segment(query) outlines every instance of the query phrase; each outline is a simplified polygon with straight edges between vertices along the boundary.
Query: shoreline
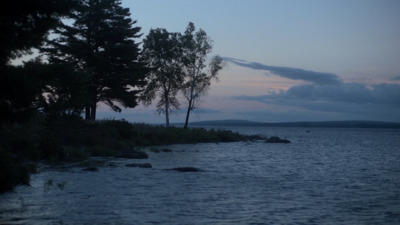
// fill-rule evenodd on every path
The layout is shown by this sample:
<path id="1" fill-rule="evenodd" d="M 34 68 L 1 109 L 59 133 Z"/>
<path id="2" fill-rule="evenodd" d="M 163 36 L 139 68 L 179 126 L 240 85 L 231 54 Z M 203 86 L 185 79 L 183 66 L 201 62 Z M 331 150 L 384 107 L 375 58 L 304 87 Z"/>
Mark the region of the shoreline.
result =
<path id="1" fill-rule="evenodd" d="M 0 152 L 0 172 L 2 176 L 0 180 L 0 193 L 11 190 L 17 185 L 24 184 L 29 184 L 29 177 L 31 173 L 37 172 L 37 163 L 44 163 L 51 165 L 58 165 L 65 162 L 78 163 L 94 157 L 147 158 L 147 154 L 140 150 L 146 147 L 177 144 L 188 144 L 263 140 L 266 138 L 256 135 L 244 135 L 228 130 L 214 129 L 169 127 L 146 124 L 136 124 L 121 120 L 110 120 L 88 121 L 78 118 L 65 118 L 55 121 L 36 121 L 25 124 L 4 125 L 0 127 L 1 135 L 0 140 L 1 145 Z"/>

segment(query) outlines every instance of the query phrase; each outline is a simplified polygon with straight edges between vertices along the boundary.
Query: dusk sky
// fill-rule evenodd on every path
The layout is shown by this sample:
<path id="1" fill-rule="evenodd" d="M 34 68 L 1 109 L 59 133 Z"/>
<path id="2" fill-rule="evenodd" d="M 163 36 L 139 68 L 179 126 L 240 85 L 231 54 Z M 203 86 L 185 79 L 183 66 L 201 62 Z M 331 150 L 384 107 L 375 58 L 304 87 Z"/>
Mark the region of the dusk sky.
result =
<path id="1" fill-rule="evenodd" d="M 202 100 L 199 112 L 191 115 L 190 121 L 206 120 L 239 119 L 263 122 L 318 121 L 347 120 L 368 120 L 400 122 L 400 1 L 396 0 L 371 1 L 367 0 L 304 1 L 230 0 L 207 0 L 199 1 L 177 0 L 160 1 L 152 0 L 123 0 L 123 6 L 130 8 L 132 17 L 142 29 L 144 38 L 151 28 L 165 28 L 171 32 L 183 32 L 189 22 L 193 22 L 197 29 L 202 28 L 213 41 L 213 53 L 209 56 L 218 54 L 226 60 L 226 66 L 220 73 L 220 82 L 212 84 L 210 91 Z M 121 114 L 108 112 L 107 107 L 101 107 L 99 116 L 107 118 L 124 118 L 133 122 L 164 123 L 164 116 L 155 114 L 155 106 L 146 107 L 140 106 L 133 109 L 124 109 Z M 184 122 L 186 105 L 182 98 L 181 105 L 182 110 L 171 117 L 171 122 Z"/>

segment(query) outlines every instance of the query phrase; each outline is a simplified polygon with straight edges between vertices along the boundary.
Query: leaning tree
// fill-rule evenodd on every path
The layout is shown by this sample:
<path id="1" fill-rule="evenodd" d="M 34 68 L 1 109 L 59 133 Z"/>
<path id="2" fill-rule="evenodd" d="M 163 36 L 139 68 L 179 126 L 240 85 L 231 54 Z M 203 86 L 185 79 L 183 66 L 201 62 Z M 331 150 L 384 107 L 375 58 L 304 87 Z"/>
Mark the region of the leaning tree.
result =
<path id="1" fill-rule="evenodd" d="M 140 51 L 139 44 L 134 40 L 141 36 L 140 32 L 141 28 L 134 25 L 137 23 L 131 19 L 129 9 L 121 7 L 121 0 L 80 0 L 79 5 L 73 13 L 70 20 L 66 20 L 59 28 L 54 31 L 53 39 L 48 40 L 47 46 L 43 47 L 41 50 L 48 58 L 51 63 L 67 62 L 72 64 L 87 77 L 86 91 L 89 102 L 85 107 L 85 119 L 96 119 L 96 110 L 98 102 L 102 102 L 110 106 L 114 111 L 121 112 L 121 106 L 134 108 L 138 103 L 138 97 L 141 88 L 145 83 L 144 79 L 146 70 L 142 63 L 138 61 Z"/>
<path id="2" fill-rule="evenodd" d="M 182 92 L 187 102 L 187 110 L 184 128 L 187 128 L 191 111 L 195 109 L 198 105 L 200 98 L 205 95 L 213 80 L 218 81 L 218 73 L 223 67 L 223 61 L 221 57 L 217 56 L 213 57 L 207 65 L 207 56 L 212 50 L 212 44 L 210 39 L 207 35 L 205 31 L 201 29 L 196 32 L 194 24 L 190 22 L 188 25 L 184 34 L 181 38 L 182 48 L 183 50 L 182 55 L 183 67 L 185 75 L 185 81 L 182 87 Z"/>

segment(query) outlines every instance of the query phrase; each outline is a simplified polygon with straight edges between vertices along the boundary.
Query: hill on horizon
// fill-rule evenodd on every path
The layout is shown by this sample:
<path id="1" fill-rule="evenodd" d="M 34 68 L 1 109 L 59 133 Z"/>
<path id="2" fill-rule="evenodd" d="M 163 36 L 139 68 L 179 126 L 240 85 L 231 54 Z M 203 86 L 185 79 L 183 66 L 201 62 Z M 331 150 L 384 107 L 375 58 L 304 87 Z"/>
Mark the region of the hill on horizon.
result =
<path id="1" fill-rule="evenodd" d="M 357 121 L 353 120 L 345 121 L 327 121 L 309 122 L 305 121 L 303 122 L 277 122 L 275 123 L 257 122 L 245 120 L 208 120 L 210 121 L 205 121 L 191 122 L 190 125 L 197 126 L 258 126 L 281 127 L 332 127 L 355 128 L 400 128 L 400 123 L 391 122 L 373 121 Z"/>

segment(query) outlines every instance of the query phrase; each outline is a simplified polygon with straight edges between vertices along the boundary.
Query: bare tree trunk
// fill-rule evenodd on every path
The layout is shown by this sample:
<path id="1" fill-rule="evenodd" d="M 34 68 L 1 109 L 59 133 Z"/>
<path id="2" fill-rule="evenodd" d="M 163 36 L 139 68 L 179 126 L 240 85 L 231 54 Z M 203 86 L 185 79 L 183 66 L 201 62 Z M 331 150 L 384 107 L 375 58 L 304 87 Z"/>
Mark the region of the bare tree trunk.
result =
<path id="1" fill-rule="evenodd" d="M 169 118 L 169 102 L 167 98 L 165 106 L 166 124 L 166 125 L 168 128 L 170 123 Z"/>
<path id="2" fill-rule="evenodd" d="M 189 103 L 186 116 L 185 122 L 184 129 L 187 129 L 188 125 L 189 118 L 191 109 L 192 109 L 191 104 L 192 106 L 192 98 L 191 100 L 190 98 Z"/>
<path id="3" fill-rule="evenodd" d="M 90 120 L 90 110 L 91 108 L 89 107 L 85 107 L 85 120 Z"/>
<path id="4" fill-rule="evenodd" d="M 187 112 L 186 117 L 184 128 L 185 129 L 187 129 L 188 125 L 189 118 L 190 114 L 190 112 L 193 108 L 193 105 L 192 104 L 194 100 L 193 91 L 194 93 L 194 80 L 192 84 L 191 82 L 191 86 L 190 95 L 188 99 L 188 108 Z"/>
<path id="5" fill-rule="evenodd" d="M 188 108 L 185 121 L 184 129 L 187 129 L 188 125 L 189 117 L 190 113 L 190 109 Z"/>
<path id="6" fill-rule="evenodd" d="M 90 118 L 91 120 L 95 120 L 96 118 L 96 107 L 97 109 L 96 104 L 95 104 L 91 106 Z"/>

